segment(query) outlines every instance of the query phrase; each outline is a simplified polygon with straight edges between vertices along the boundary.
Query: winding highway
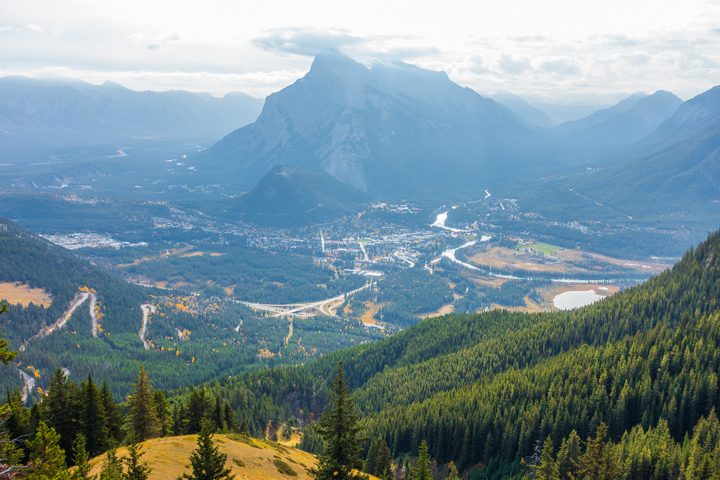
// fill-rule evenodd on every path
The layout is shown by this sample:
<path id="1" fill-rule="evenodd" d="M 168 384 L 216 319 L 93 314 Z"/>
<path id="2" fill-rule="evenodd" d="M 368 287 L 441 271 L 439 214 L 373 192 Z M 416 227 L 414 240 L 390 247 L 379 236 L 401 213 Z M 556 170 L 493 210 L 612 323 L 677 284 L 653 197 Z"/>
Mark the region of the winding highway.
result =
<path id="1" fill-rule="evenodd" d="M 335 310 L 349 298 L 354 295 L 372 286 L 375 282 L 368 282 L 364 285 L 354 290 L 326 299 L 313 302 L 286 304 L 272 304 L 242 301 L 240 303 L 252 309 L 271 313 L 275 316 L 298 315 L 304 312 L 307 313 L 310 311 L 315 310 L 326 316 L 336 316 Z"/>

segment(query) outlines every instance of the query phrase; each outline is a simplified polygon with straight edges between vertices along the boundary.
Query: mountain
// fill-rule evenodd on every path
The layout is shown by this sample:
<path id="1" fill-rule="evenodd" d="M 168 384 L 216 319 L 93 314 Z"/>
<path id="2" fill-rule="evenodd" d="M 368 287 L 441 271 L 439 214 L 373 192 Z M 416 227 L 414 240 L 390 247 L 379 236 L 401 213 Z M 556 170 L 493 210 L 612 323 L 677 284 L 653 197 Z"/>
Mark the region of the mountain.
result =
<path id="1" fill-rule="evenodd" d="M 240 93 L 230 93 L 219 99 L 210 95 L 180 91 L 153 92 L 149 91 L 134 91 L 111 82 L 95 85 L 75 80 L 57 80 L 16 77 L 2 77 L 0 81 L 0 147 L 28 148 L 96 145 L 120 142 L 124 144 L 146 140 L 165 140 L 214 141 L 236 128 L 255 120 L 261 109 L 262 101 Z"/>
<path id="2" fill-rule="evenodd" d="M 347 185 L 343 184 L 328 174 L 318 170 L 312 171 L 285 165 L 278 165 L 262 178 L 254 189 L 239 199 L 226 214 L 256 223 L 278 225 L 296 225 L 326 221 L 356 209 L 369 199 L 367 195 Z"/>
<path id="3" fill-rule="evenodd" d="M 579 103 L 575 102 L 571 103 L 559 103 L 563 100 L 554 101 L 532 98 L 532 105 L 549 115 L 555 125 L 567 122 L 578 120 L 588 116 L 597 111 L 607 107 L 607 104 L 590 104 L 583 102 Z"/>
<path id="4" fill-rule="evenodd" d="M 544 154 L 547 146 L 539 135 L 529 130 L 500 105 L 452 82 L 445 73 L 429 71 L 405 64 L 376 64 L 370 69 L 347 57 L 337 54 L 322 54 L 315 59 L 309 72 L 289 87 L 269 96 L 257 121 L 230 134 L 207 150 L 195 156 L 199 175 L 233 184 L 239 188 L 248 189 L 277 164 L 292 165 L 312 170 L 322 170 L 344 183 L 362 191 L 396 197 L 443 192 L 477 192 L 478 184 L 489 185 L 505 182 L 544 171 L 553 165 L 554 157 Z"/>
<path id="5" fill-rule="evenodd" d="M 602 170 L 584 175 L 573 184 L 574 189 L 598 201 L 633 216 L 650 213 L 696 214 L 701 212 L 710 216 L 713 227 L 717 225 L 717 215 L 720 211 L 720 85 L 691 99 L 684 103 L 650 135 L 635 144 L 611 165 Z"/>
<path id="6" fill-rule="evenodd" d="M 616 149 L 621 146 L 637 141 L 653 132 L 659 125 L 673 115 L 683 101 L 670 92 L 658 91 L 650 95 L 636 94 L 624 99 L 612 107 L 600 110 L 582 119 L 564 123 L 554 129 L 555 133 L 560 136 L 567 142 L 579 149 L 584 154 L 597 156 L 599 149 Z"/>
<path id="7" fill-rule="evenodd" d="M 717 387 L 718 358 L 715 350 L 720 334 L 720 233 L 713 233 L 700 245 L 686 254 L 673 268 L 644 283 L 584 308 L 568 312 L 532 314 L 495 311 L 474 315 L 451 315 L 427 320 L 386 340 L 341 351 L 305 365 L 254 373 L 222 382 L 213 388 L 226 398 L 263 399 L 241 404 L 262 425 L 291 416 L 301 422 L 312 421 L 325 406 L 327 385 L 339 361 L 344 363 L 356 403 L 364 416 L 368 438 L 384 438 L 396 458 L 413 455 L 422 439 L 429 441 L 431 455 L 441 464 L 452 460 L 464 469 L 485 467 L 488 478 L 507 478 L 548 434 L 557 444 L 574 429 L 582 439 L 593 435 L 601 421 L 609 426 L 608 438 L 618 442 L 628 430 L 659 425 L 667 429 L 669 441 L 681 449 L 683 438 L 720 408 L 720 392 Z M 677 478 L 680 463 L 666 475 L 657 478 Z"/>
<path id="8" fill-rule="evenodd" d="M 498 103 L 504 106 L 520 121 L 530 126 L 551 127 L 557 123 L 546 113 L 540 109 L 535 107 L 521 97 L 506 91 L 501 91 L 494 94 L 491 98 Z"/>

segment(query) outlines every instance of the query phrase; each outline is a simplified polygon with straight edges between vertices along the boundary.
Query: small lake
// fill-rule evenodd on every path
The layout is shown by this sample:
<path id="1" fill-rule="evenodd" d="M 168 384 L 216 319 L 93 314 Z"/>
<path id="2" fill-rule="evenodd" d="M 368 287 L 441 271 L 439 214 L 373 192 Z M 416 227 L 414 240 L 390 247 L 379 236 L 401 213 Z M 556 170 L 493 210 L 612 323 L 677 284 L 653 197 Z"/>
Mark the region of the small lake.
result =
<path id="1" fill-rule="evenodd" d="M 600 299 L 605 298 L 605 296 L 598 293 L 594 290 L 584 290 L 580 291 L 567 291 L 556 295 L 553 299 L 553 305 L 560 310 L 569 310 L 585 306 L 591 304 Z"/>

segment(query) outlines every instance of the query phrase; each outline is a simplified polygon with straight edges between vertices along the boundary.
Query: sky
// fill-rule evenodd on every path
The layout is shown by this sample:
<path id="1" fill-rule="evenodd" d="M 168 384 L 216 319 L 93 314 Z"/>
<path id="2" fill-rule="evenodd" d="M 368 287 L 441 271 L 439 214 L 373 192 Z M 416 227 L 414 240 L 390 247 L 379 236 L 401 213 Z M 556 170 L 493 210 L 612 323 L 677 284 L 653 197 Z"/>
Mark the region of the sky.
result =
<path id="1" fill-rule="evenodd" d="M 606 103 L 631 93 L 667 89 L 686 99 L 720 83 L 720 0 L 477 0 L 473 1 L 339 0 L 203 0 L 127 0 L 112 2 L 93 0 L 0 0 L 0 76 L 73 77 L 96 83 L 110 80 L 134 89 L 206 91 L 216 95 L 238 90 L 261 98 L 288 85 L 308 71 L 315 53 L 335 48 L 364 63 L 403 61 L 426 68 L 446 71 L 451 79 L 486 95 L 503 89 L 530 98 L 565 103 Z"/>

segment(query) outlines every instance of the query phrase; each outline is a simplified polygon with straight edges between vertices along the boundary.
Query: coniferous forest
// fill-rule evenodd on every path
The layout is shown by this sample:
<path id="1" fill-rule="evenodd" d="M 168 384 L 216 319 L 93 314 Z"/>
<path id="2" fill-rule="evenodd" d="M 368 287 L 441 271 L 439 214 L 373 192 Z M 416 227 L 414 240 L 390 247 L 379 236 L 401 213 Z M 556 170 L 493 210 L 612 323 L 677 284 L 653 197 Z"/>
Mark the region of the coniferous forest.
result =
<path id="1" fill-rule="evenodd" d="M 718 374 L 720 367 L 720 233 L 714 233 L 670 270 L 639 286 L 582 309 L 563 313 L 534 314 L 494 312 L 431 319 L 380 342 L 340 351 L 305 365 L 269 369 L 170 393 L 154 390 L 146 371 L 141 368 L 129 396 L 115 400 L 107 383 L 89 376 L 79 384 L 68 379 L 62 371 L 55 372 L 46 395 L 28 409 L 15 391 L 3 406 L 3 464 L 17 465 L 16 477 L 58 478 L 63 469 L 123 444 L 134 444 L 149 438 L 188 433 L 234 431 L 260 436 L 289 424 L 304 427 L 303 447 L 321 454 L 317 479 L 341 470 L 351 478 L 361 468 L 382 478 L 455 478 L 462 473 L 471 478 L 609 479 L 700 479 L 720 477 L 720 436 Z M 117 462 L 142 462 L 129 458 Z"/>

